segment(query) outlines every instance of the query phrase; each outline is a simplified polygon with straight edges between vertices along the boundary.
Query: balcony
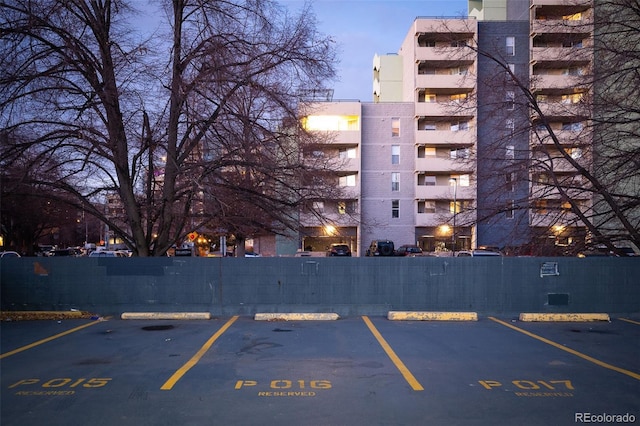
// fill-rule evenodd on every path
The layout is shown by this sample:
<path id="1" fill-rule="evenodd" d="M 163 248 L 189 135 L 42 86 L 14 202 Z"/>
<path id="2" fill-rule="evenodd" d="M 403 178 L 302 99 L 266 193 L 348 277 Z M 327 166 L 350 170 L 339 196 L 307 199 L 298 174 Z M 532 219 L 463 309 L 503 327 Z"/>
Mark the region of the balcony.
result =
<path id="1" fill-rule="evenodd" d="M 533 63 L 540 62 L 550 62 L 562 64 L 571 63 L 586 63 L 591 61 L 593 57 L 593 49 L 589 48 L 567 47 L 531 47 L 531 60 Z"/>
<path id="2" fill-rule="evenodd" d="M 558 120 L 562 118 L 573 117 L 585 117 L 589 116 L 588 106 L 580 103 L 545 102 L 538 103 L 541 114 L 549 120 Z M 531 113 L 533 118 L 537 117 L 538 114 L 532 110 Z"/>
<path id="3" fill-rule="evenodd" d="M 426 158 L 415 158 L 415 169 L 419 171 L 438 172 L 455 172 L 463 174 L 468 174 L 475 171 L 474 161 L 470 159 L 466 160 L 462 159 L 452 159 L 448 157 L 428 157 Z"/>
<path id="4" fill-rule="evenodd" d="M 454 88 L 460 92 L 469 92 L 475 89 L 475 77 L 469 73 L 465 75 L 456 74 L 452 75 L 420 74 L 416 75 L 416 80 L 415 87 L 423 89 L 425 88 L 432 89 L 449 89 Z"/>
<path id="5" fill-rule="evenodd" d="M 476 140 L 476 136 L 475 131 L 469 130 L 460 131 L 440 130 L 416 130 L 416 144 L 421 145 L 426 145 L 430 146 L 435 145 L 458 146 L 470 146 L 475 144 Z"/>
<path id="6" fill-rule="evenodd" d="M 589 143 L 594 135 L 590 127 L 581 131 L 561 130 L 554 130 L 554 134 L 561 145 L 576 145 L 576 143 Z M 545 130 L 538 130 L 537 133 L 532 133 L 531 138 L 531 146 L 539 145 L 541 143 L 546 145 L 549 144 L 555 144 L 549 133 Z"/>
<path id="7" fill-rule="evenodd" d="M 531 81 L 532 92 L 541 91 L 546 89 L 548 90 L 572 88 L 582 88 L 586 86 L 591 79 L 587 76 L 571 75 L 561 75 L 537 74 L 531 78 Z"/>
<path id="8" fill-rule="evenodd" d="M 454 191 L 453 186 L 447 185 L 415 185 L 415 198 L 419 199 L 436 200 L 453 200 Z M 476 200 L 476 188 L 472 186 L 463 187 L 458 185 L 456 192 L 456 198 L 459 200 Z"/>
<path id="9" fill-rule="evenodd" d="M 551 19 L 537 19 L 532 22 L 531 31 L 532 35 L 547 33 L 560 34 L 590 34 L 593 30 L 593 26 L 594 22 L 592 17 L 586 17 L 581 20 Z"/>
<path id="10" fill-rule="evenodd" d="M 415 105 L 415 115 L 419 117 L 423 117 L 427 116 L 432 117 L 472 117 L 476 115 L 476 105 L 475 101 L 472 100 L 460 103 L 452 102 L 417 102 Z"/>
<path id="11" fill-rule="evenodd" d="M 415 58 L 416 62 L 421 61 L 437 61 L 441 63 L 449 62 L 454 63 L 461 62 L 472 62 L 476 60 L 477 53 L 470 48 L 465 46 L 461 47 L 446 47 L 416 47 Z"/>
<path id="12" fill-rule="evenodd" d="M 414 28 L 415 34 L 427 33 L 442 34 L 448 35 L 453 34 L 457 36 L 462 36 L 468 38 L 472 38 L 477 32 L 477 19 L 468 19 L 454 18 L 452 19 L 416 19 L 414 22 Z"/>

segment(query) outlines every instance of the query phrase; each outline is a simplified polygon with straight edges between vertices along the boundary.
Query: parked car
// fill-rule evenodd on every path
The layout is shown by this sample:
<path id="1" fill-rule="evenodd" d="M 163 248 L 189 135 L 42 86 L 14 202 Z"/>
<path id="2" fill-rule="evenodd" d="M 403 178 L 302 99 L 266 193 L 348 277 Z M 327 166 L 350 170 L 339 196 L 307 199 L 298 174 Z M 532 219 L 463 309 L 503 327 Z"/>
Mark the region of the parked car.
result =
<path id="1" fill-rule="evenodd" d="M 128 257 L 126 253 L 125 252 L 117 251 L 106 251 L 102 250 L 104 251 L 95 251 L 90 254 L 89 257 L 108 257 L 112 258 L 123 257 Z"/>
<path id="2" fill-rule="evenodd" d="M 468 251 L 464 250 L 456 253 L 456 257 L 473 257 L 496 256 L 501 256 L 503 255 L 499 252 L 488 250 L 476 250 Z"/>
<path id="3" fill-rule="evenodd" d="M 329 250 L 327 254 L 329 256 L 352 256 L 351 250 L 347 244 L 332 244 L 329 249 Z"/>
<path id="4" fill-rule="evenodd" d="M 419 246 L 413 245 L 401 245 L 396 251 L 396 255 L 399 256 L 408 256 L 413 257 L 422 255 L 423 251 L 422 250 Z"/>
<path id="5" fill-rule="evenodd" d="M 395 247 L 393 241 L 387 240 L 373 240 L 370 245 L 367 251 L 366 256 L 395 256 Z"/>
<path id="6" fill-rule="evenodd" d="M 0 252 L 0 258 L 10 258 L 21 257 L 20 254 L 14 251 L 2 251 L 4 252 Z"/>

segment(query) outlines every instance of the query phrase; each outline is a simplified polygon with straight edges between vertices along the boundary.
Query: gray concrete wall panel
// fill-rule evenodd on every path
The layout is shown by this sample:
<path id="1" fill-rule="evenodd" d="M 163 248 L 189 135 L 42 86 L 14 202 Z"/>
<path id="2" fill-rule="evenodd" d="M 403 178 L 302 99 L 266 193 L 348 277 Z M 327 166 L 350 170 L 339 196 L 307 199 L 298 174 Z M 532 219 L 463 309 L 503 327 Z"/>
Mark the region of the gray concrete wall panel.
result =
<path id="1" fill-rule="evenodd" d="M 131 311 L 187 312 L 191 311 L 210 312 L 215 315 L 249 315 L 259 312 L 336 312 L 342 315 L 383 314 L 390 310 L 475 311 L 480 313 L 571 312 L 638 313 L 640 309 L 640 260 L 632 258 L 417 258 L 131 258 L 127 259 L 39 258 L 4 259 L 0 261 L 1 310 L 65 310 L 76 309 L 108 315 Z"/>

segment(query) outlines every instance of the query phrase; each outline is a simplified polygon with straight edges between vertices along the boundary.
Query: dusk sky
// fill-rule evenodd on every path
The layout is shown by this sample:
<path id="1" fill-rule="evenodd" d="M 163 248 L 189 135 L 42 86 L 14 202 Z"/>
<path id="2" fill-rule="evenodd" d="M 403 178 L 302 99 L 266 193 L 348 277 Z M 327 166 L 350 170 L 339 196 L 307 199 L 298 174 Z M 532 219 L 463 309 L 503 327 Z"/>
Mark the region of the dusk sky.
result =
<path id="1" fill-rule="evenodd" d="M 467 0 L 423 0 L 419 1 L 397 0 L 314 0 L 312 4 L 319 23 L 319 30 L 326 34 L 331 35 L 341 48 L 340 61 L 338 72 L 340 79 L 334 86 L 334 99 L 352 99 L 367 102 L 372 101 L 372 62 L 375 54 L 397 53 L 411 25 L 416 17 L 453 16 L 467 16 Z M 303 5 L 303 0 L 280 0 L 280 2 L 294 12 Z"/>
<path id="2" fill-rule="evenodd" d="M 340 62 L 337 67 L 339 79 L 333 86 L 335 100 L 351 99 L 366 102 L 372 101 L 372 63 L 375 54 L 397 53 L 411 25 L 416 17 L 467 16 L 468 0 L 311 0 L 318 22 L 318 30 L 334 39 L 340 50 L 339 58 Z M 155 0 L 133 0 L 132 3 L 142 14 L 136 17 L 139 23 L 139 28 L 145 32 L 154 31 L 166 17 L 158 8 L 159 2 Z M 304 4 L 304 0 L 276 0 L 295 14 Z"/>

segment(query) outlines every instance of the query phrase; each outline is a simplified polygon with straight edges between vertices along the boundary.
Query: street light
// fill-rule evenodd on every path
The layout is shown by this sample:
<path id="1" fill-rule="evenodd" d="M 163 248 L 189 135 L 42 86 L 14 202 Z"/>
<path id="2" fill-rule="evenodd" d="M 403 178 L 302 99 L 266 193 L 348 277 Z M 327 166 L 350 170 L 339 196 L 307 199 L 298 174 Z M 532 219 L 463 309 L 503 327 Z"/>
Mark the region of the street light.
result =
<path id="1" fill-rule="evenodd" d="M 455 258 L 456 240 L 456 226 L 457 204 L 457 178 L 450 178 L 450 183 L 453 183 L 454 190 L 453 197 L 453 216 L 452 239 L 452 253 Z"/>

